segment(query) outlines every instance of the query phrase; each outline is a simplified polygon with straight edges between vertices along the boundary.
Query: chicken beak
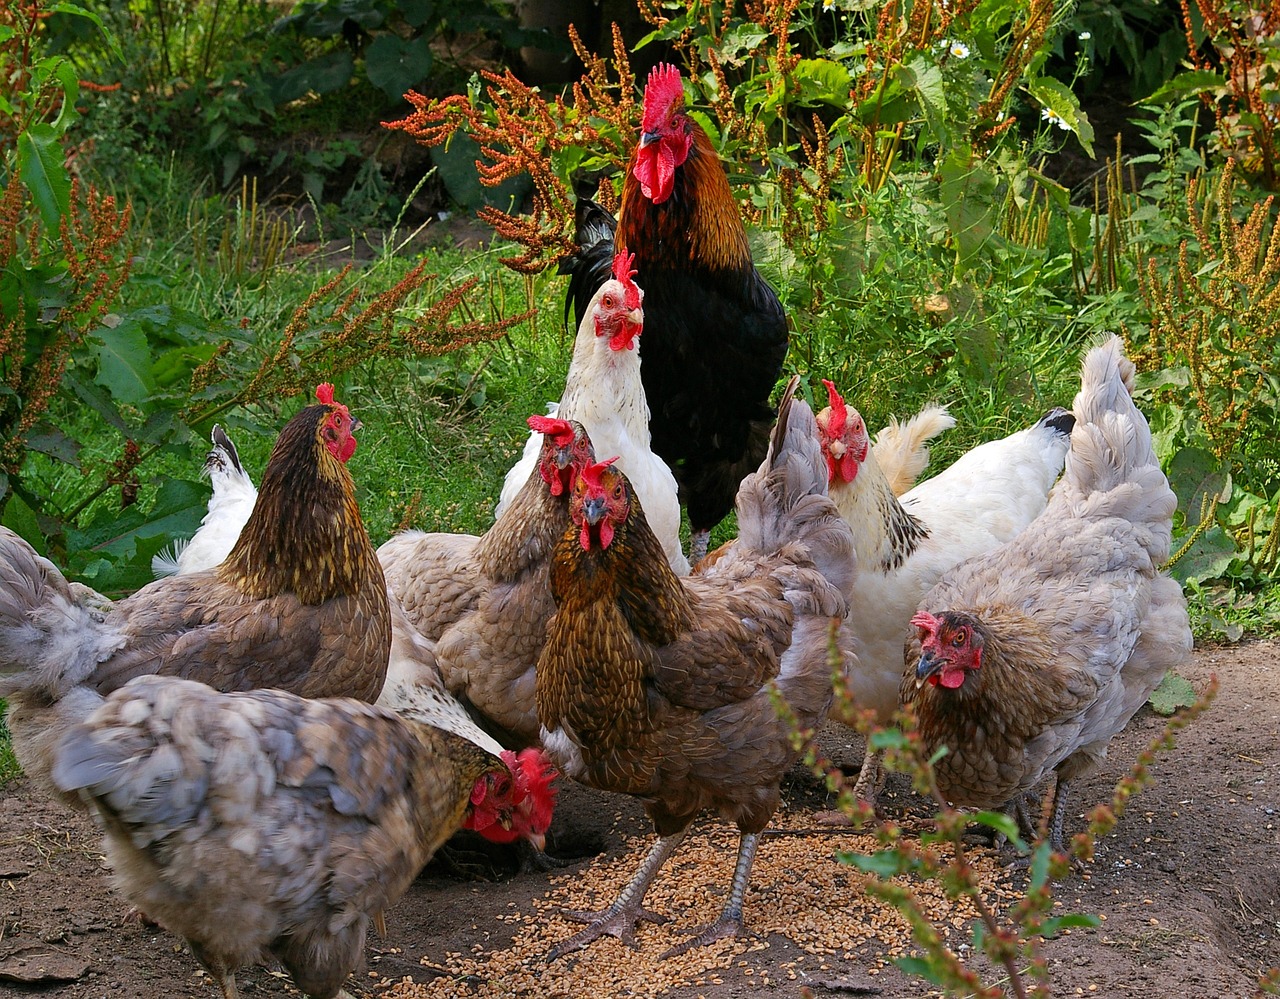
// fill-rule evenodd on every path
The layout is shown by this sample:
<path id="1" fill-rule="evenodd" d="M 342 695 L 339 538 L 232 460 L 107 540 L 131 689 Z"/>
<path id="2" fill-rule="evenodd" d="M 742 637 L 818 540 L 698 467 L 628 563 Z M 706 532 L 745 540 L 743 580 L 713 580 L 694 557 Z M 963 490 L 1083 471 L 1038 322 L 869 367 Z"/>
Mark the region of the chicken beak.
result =
<path id="1" fill-rule="evenodd" d="M 584 520 L 589 524 L 593 526 L 597 524 L 604 518 L 606 511 L 606 504 L 605 497 L 589 497 L 583 502 L 582 509 Z"/>
<path id="2" fill-rule="evenodd" d="M 353 415 L 351 415 L 351 423 L 350 432 L 354 433 L 362 429 L 363 425 L 361 420 Z"/>
<path id="3" fill-rule="evenodd" d="M 626 318 L 629 323 L 634 326 L 642 326 L 644 317 L 642 309 L 639 308 L 629 311 Z"/>
<path id="4" fill-rule="evenodd" d="M 661 134 L 657 132 L 642 132 L 640 136 L 639 145 L 641 149 L 657 141 L 661 138 Z"/>
<path id="5" fill-rule="evenodd" d="M 526 834 L 527 841 L 540 853 L 545 853 L 545 835 L 541 833 L 531 833 Z"/>
<path id="6" fill-rule="evenodd" d="M 929 677 L 939 671 L 946 663 L 946 658 L 936 657 L 933 653 L 923 650 L 916 669 L 916 689 L 921 688 L 927 681 Z"/>

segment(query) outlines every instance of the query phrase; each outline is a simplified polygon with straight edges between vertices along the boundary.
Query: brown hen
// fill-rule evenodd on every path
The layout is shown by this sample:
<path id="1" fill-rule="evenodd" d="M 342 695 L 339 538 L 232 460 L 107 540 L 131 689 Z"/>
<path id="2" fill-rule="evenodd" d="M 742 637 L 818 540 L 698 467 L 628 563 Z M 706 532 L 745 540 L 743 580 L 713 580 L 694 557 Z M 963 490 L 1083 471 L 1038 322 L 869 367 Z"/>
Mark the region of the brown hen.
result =
<path id="1" fill-rule="evenodd" d="M 395 902 L 437 848 L 462 825 L 503 842 L 522 834 L 539 843 L 552 815 L 551 773 L 539 751 L 506 752 L 473 725 L 455 701 L 419 695 L 398 714 L 351 699 L 308 700 L 277 690 L 222 694 L 200 683 L 151 675 L 126 684 L 59 741 L 51 776 L 63 793 L 84 795 L 105 831 L 105 848 L 117 888 L 152 919 L 187 939 L 197 960 L 215 976 L 226 999 L 237 997 L 235 971 L 243 965 L 274 957 L 285 966 L 297 987 L 314 999 L 332 999 L 363 958 L 366 931 Z"/>
<path id="2" fill-rule="evenodd" d="M 760 834 L 778 805 L 780 777 L 799 754 L 791 745 L 792 724 L 778 709 L 782 700 L 802 730 L 821 721 L 832 697 L 829 634 L 846 613 L 854 567 L 852 534 L 826 495 L 826 474 L 812 414 L 803 402 L 793 399 L 794 379 L 780 410 L 769 454 L 759 470 L 744 481 L 738 495 L 739 539 L 734 548 L 699 577 L 675 577 L 623 473 L 606 463 L 586 469 L 575 486 L 571 510 L 574 522 L 556 547 L 550 581 L 558 605 L 537 670 L 537 702 L 547 752 L 566 774 L 594 787 L 642 799 L 660 837 L 633 880 L 608 910 L 575 914 L 591 925 L 553 950 L 553 957 L 584 946 L 605 932 L 632 941 L 635 921 L 653 916 L 641 907 L 645 892 L 698 813 L 709 806 L 740 827 L 741 845 L 729 899 L 720 918 L 677 951 L 741 931 L 743 898 Z"/>
<path id="3" fill-rule="evenodd" d="M 354 454 L 359 423 L 333 396 L 332 385 L 318 388 L 319 403 L 302 409 L 281 431 L 266 467 L 257 503 L 229 556 L 216 568 L 161 579 L 114 603 L 66 578 L 17 535 L 0 527 L 0 674 L 0 695 L 8 699 L 15 750 L 26 772 L 49 787 L 50 747 L 64 728 L 80 720 L 106 695 L 136 676 L 153 673 L 198 680 L 225 692 L 275 686 L 307 697 L 348 696 L 373 701 L 384 683 L 390 646 L 390 616 L 384 579 L 361 519 L 346 461 Z"/>

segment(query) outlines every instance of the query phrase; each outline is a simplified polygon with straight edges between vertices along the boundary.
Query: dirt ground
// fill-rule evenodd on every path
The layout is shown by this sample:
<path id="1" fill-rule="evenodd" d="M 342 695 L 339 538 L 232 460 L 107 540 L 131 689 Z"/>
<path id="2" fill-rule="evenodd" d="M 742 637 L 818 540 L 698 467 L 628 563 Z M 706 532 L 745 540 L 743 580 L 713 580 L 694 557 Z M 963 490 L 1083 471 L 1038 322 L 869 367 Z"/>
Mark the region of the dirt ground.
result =
<path id="1" fill-rule="evenodd" d="M 668 925 L 643 928 L 634 952 L 609 937 L 548 967 L 545 951 L 573 929 L 553 907 L 607 903 L 635 867 L 650 836 L 634 802 L 566 788 L 551 843 L 553 853 L 582 858 L 561 872 L 518 874 L 484 882 L 459 872 L 492 870 L 492 860 L 461 847 L 452 850 L 453 869 L 433 863 L 388 916 L 388 938 L 370 940 L 368 968 L 347 985 L 357 999 L 408 999 L 419 995 L 658 996 L 717 999 L 762 994 L 795 996 L 807 985 L 815 995 L 924 996 L 931 988 L 886 963 L 889 956 L 910 951 L 901 922 L 862 892 L 856 876 L 833 856 L 839 848 L 864 848 L 871 841 L 815 824 L 812 814 L 825 804 L 818 785 L 798 767 L 785 787 L 778 833 L 763 840 L 747 899 L 746 920 L 758 935 L 664 962 L 657 958 L 686 928 L 719 912 L 732 868 L 735 837 L 711 816 L 701 822 L 664 871 L 650 896 L 652 907 L 673 917 Z M 1253 997 L 1261 974 L 1280 961 L 1280 643 L 1252 642 L 1238 647 L 1199 649 L 1185 674 L 1200 688 L 1216 673 L 1222 686 L 1216 702 L 1153 767 L 1154 783 L 1137 798 L 1089 867 L 1056 887 L 1063 911 L 1101 914 L 1099 928 L 1073 931 L 1046 945 L 1055 995 Z M 90 999 L 124 996 L 217 998 L 217 990 L 178 938 L 126 918 L 126 907 L 110 889 L 91 822 L 43 799 L 22 779 L 0 793 L 0 995 Z M 1084 811 L 1104 798 L 1163 723 L 1146 708 L 1114 743 L 1106 769 L 1076 787 L 1068 833 L 1079 828 Z M 988 854 L 981 864 L 994 904 L 1007 908 L 1025 884 L 1025 875 L 1007 872 Z M 895 776 L 883 804 L 910 829 L 925 829 L 923 803 Z M 297 994 L 279 971 L 255 967 L 238 976 L 244 997 Z M 823 732 L 823 746 L 839 763 L 855 768 L 861 755 L 859 738 L 836 726 Z M 932 903 L 957 946 L 968 937 L 966 914 L 948 912 L 940 897 Z"/>

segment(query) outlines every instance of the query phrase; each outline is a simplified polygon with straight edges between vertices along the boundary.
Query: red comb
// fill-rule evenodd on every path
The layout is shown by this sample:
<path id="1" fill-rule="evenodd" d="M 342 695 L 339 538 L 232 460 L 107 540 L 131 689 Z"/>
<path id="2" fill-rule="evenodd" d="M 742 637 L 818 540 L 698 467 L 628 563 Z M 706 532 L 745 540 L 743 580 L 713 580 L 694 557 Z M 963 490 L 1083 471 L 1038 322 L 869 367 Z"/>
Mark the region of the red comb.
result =
<path id="1" fill-rule="evenodd" d="M 622 284 L 625 290 L 625 306 L 631 310 L 641 307 L 641 294 L 639 288 L 632 279 L 637 272 L 633 267 L 634 253 L 628 254 L 624 248 L 615 257 L 613 267 L 613 277 Z"/>
<path id="2" fill-rule="evenodd" d="M 844 400 L 831 381 L 824 379 L 823 383 L 828 390 L 829 404 L 831 411 L 831 416 L 828 426 L 828 434 L 833 437 L 837 437 L 843 430 L 847 417 L 847 408 Z"/>
<path id="3" fill-rule="evenodd" d="M 315 396 L 320 403 L 327 405 L 333 405 L 335 388 L 332 383 L 325 382 L 318 385 L 315 392 Z"/>
<path id="4" fill-rule="evenodd" d="M 565 446 L 572 441 L 574 434 L 572 424 L 565 420 L 536 414 L 528 417 L 527 422 L 531 430 L 547 435 L 552 437 L 557 446 Z"/>
<path id="5" fill-rule="evenodd" d="M 642 132 L 656 132 L 670 116 L 672 105 L 684 106 L 684 94 L 680 71 L 673 65 L 661 62 L 651 70 L 644 93 L 642 123 Z"/>
<path id="6" fill-rule="evenodd" d="M 619 459 L 615 456 L 600 462 L 589 465 L 581 470 L 580 476 L 590 489 L 603 490 L 603 472 Z"/>

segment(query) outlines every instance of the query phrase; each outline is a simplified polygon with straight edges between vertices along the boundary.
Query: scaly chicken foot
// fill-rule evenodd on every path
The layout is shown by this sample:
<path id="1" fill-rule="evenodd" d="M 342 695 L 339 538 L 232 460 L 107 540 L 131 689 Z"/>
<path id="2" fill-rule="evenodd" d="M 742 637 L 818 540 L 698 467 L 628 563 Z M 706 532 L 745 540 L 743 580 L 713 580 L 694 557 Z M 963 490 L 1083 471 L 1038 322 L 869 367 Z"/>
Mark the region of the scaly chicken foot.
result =
<path id="1" fill-rule="evenodd" d="M 1070 855 L 1064 843 L 1064 826 L 1067 809 L 1067 794 L 1071 781 L 1059 778 L 1055 786 L 1051 817 L 1048 829 L 1048 840 L 1051 850 L 1057 853 L 1068 855 L 1071 869 L 1077 872 L 1081 871 L 1084 865 L 1080 858 Z M 1018 819 L 1020 826 L 1030 842 L 1037 834 L 1033 827 L 1029 834 L 1023 824 L 1023 815 L 1026 809 L 1025 798 L 1020 798 L 1018 802 L 1020 807 Z M 1031 867 L 1031 855 L 1017 859 L 1007 867 L 1012 870 L 1025 870 Z"/>
<path id="2" fill-rule="evenodd" d="M 600 911 L 560 910 L 561 914 L 571 919 L 590 923 L 585 929 L 556 945 L 549 951 L 546 959 L 549 964 L 569 952 L 581 949 L 604 934 L 616 936 L 629 947 L 635 948 L 635 926 L 641 921 L 664 923 L 667 918 L 644 908 L 642 902 L 656 874 L 686 835 L 687 829 L 675 834 L 660 837 L 648 854 L 633 878 L 609 907 Z"/>
<path id="3" fill-rule="evenodd" d="M 759 833 L 742 833 L 739 851 L 732 882 L 729 900 L 720 916 L 714 923 L 695 931 L 691 938 L 669 949 L 660 956 L 665 959 L 680 955 L 696 947 L 701 947 L 723 938 L 741 936 L 749 932 L 744 927 L 742 915 L 745 893 L 751 869 L 759 843 Z"/>

